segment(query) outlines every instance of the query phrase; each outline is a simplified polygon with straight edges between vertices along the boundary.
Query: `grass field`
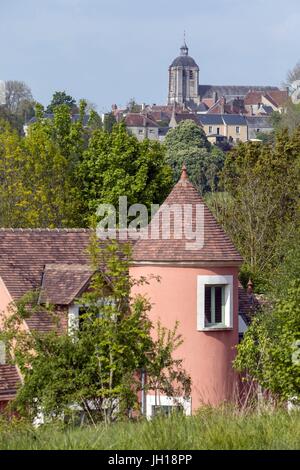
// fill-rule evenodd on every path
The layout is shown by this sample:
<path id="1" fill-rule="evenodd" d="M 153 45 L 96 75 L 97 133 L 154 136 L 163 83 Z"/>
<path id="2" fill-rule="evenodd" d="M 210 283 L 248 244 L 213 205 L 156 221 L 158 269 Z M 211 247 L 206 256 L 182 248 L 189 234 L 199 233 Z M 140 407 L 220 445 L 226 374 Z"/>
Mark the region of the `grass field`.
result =
<path id="1" fill-rule="evenodd" d="M 11 449 L 72 449 L 143 450 L 169 450 L 218 449 L 300 449 L 300 412 L 294 412 L 290 414 L 283 411 L 259 414 L 238 414 L 227 411 L 204 409 L 195 417 L 174 416 L 167 418 L 158 417 L 149 422 L 145 421 L 136 422 L 121 422 L 108 426 L 103 425 L 79 427 L 63 427 L 57 424 L 46 425 L 36 429 L 26 423 L 0 423 L 0 450 Z"/>

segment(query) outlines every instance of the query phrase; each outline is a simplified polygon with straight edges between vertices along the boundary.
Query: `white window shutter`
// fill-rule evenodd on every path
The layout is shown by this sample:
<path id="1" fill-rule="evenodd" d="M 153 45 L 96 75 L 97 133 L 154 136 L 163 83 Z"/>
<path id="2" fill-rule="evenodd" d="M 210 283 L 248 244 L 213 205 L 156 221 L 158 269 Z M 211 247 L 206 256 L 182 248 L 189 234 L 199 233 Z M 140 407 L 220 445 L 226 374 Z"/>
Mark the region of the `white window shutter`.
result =
<path id="1" fill-rule="evenodd" d="M 77 305 L 71 305 L 69 306 L 68 315 L 68 330 L 69 334 L 71 334 L 79 330 L 79 306 Z"/>
<path id="2" fill-rule="evenodd" d="M 0 364 L 2 365 L 6 364 L 6 346 L 4 342 L 5 341 L 0 341 Z"/>

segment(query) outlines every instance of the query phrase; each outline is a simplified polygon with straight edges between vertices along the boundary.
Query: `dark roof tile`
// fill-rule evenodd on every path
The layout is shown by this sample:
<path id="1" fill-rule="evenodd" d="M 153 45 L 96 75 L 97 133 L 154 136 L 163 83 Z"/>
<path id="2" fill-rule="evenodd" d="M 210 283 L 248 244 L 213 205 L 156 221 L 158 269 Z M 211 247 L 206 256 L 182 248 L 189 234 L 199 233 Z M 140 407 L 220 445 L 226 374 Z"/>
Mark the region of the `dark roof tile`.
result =
<path id="1" fill-rule="evenodd" d="M 4 364 L 0 364 L 0 401 L 10 400 L 15 396 L 17 389 L 21 383 L 20 377 L 16 367 L 13 365 Z"/>

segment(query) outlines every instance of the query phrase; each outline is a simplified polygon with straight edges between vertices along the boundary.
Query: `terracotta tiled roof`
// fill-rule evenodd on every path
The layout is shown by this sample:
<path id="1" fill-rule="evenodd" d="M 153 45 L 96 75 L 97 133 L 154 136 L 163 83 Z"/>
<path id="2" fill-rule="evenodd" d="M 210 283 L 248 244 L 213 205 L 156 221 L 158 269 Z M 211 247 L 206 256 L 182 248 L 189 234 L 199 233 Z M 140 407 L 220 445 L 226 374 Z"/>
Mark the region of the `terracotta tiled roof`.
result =
<path id="1" fill-rule="evenodd" d="M 42 290 L 40 294 L 39 303 L 43 304 L 48 303 L 55 305 L 69 305 L 79 295 L 90 279 L 93 273 L 88 265 L 76 264 L 60 264 L 56 263 L 46 265 L 43 273 Z"/>
<path id="2" fill-rule="evenodd" d="M 0 275 L 8 290 L 13 299 L 16 300 L 30 290 L 40 288 L 45 265 L 55 263 L 62 264 L 81 264 L 85 266 L 90 262 L 86 250 L 90 241 L 90 230 L 80 229 L 55 229 L 53 230 L 41 229 L 32 230 L 28 229 L 0 229 Z"/>
<path id="3" fill-rule="evenodd" d="M 158 124 L 154 121 L 148 117 L 142 114 L 135 113 L 131 113 L 126 115 L 125 119 L 125 123 L 127 127 L 158 127 Z"/>
<path id="4" fill-rule="evenodd" d="M 40 333 L 48 333 L 54 330 L 59 333 L 67 332 L 67 326 L 68 322 L 67 317 L 68 312 L 66 307 L 60 308 L 56 306 L 54 314 L 48 312 L 44 310 L 36 311 L 33 312 L 30 317 L 25 319 L 26 324 L 31 331 L 37 331 Z"/>
<path id="5" fill-rule="evenodd" d="M 215 219 L 210 211 L 204 203 L 197 191 L 187 178 L 184 170 L 181 179 L 175 186 L 166 200 L 154 217 L 147 229 L 148 235 L 158 221 L 159 235 L 156 239 L 141 239 L 136 242 L 133 251 L 133 255 L 134 261 L 143 262 L 143 261 L 164 262 L 185 262 L 183 261 L 212 263 L 217 262 L 239 264 L 242 262 L 242 258 L 228 237 Z M 179 210 L 183 210 L 183 204 L 190 204 L 193 210 L 192 225 L 193 232 L 196 227 L 196 206 L 200 205 L 204 206 L 204 246 L 195 250 L 188 249 L 187 244 L 192 242 L 185 235 L 178 239 L 178 233 L 174 228 L 174 218 L 171 214 L 170 233 L 170 239 L 162 239 L 163 228 L 161 218 L 161 213 L 167 205 L 172 205 L 177 203 Z"/>
<path id="6" fill-rule="evenodd" d="M 268 92 L 268 94 L 276 104 L 278 106 L 282 106 L 287 103 L 288 97 L 288 92 L 285 90 L 272 90 Z"/>
<path id="7" fill-rule="evenodd" d="M 270 101 L 273 105 L 277 107 L 281 106 L 285 104 L 288 98 L 288 92 L 284 90 L 280 90 L 278 89 L 276 90 L 268 90 L 267 92 L 257 91 L 250 91 L 245 97 L 244 101 L 245 105 L 256 105 L 262 102 L 262 98 L 264 97 Z"/>
<path id="8" fill-rule="evenodd" d="M 258 92 L 252 91 L 253 92 L 249 92 L 245 97 L 244 102 L 245 105 L 256 105 L 259 103 L 261 103 L 262 97 L 262 92 Z"/>
<path id="9" fill-rule="evenodd" d="M 271 95 L 267 94 L 266 95 L 265 93 L 264 98 L 268 100 L 268 102 L 272 104 L 273 106 L 278 107 L 278 105 L 272 97 Z"/>
<path id="10" fill-rule="evenodd" d="M 15 366 L 4 364 L 0 364 L 0 401 L 3 400 L 3 401 L 12 399 L 15 396 L 17 389 L 21 382 L 19 374 Z"/>

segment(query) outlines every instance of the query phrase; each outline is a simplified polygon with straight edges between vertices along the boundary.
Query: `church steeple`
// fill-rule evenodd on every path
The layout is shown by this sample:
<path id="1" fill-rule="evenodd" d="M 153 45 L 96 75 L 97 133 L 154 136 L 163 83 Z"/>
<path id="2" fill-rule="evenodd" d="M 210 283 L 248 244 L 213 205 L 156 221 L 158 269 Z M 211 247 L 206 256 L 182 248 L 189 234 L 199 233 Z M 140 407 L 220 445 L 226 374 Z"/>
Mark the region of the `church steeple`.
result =
<path id="1" fill-rule="evenodd" d="M 174 59 L 169 68 L 169 83 L 168 104 L 172 105 L 175 103 L 194 107 L 198 105 L 200 100 L 198 88 L 199 84 L 199 68 L 193 58 L 189 56 L 189 49 L 186 43 L 185 32 L 184 33 L 183 44 L 180 49 L 180 55 Z"/>

